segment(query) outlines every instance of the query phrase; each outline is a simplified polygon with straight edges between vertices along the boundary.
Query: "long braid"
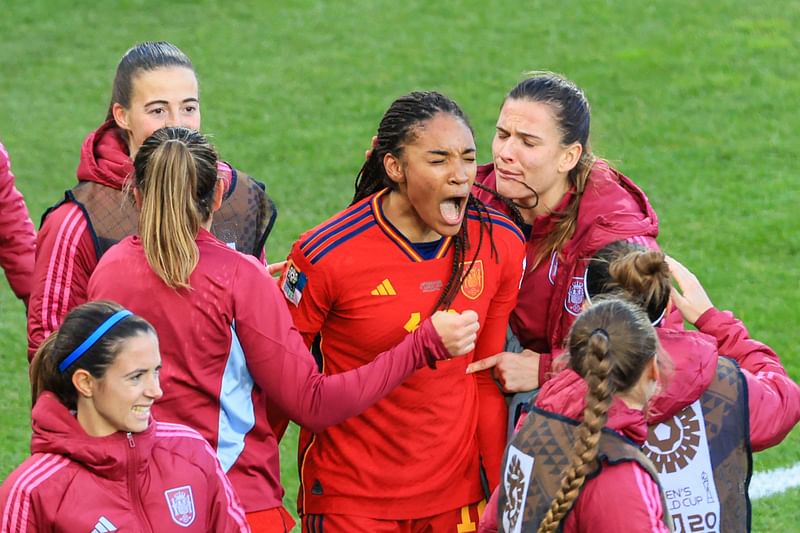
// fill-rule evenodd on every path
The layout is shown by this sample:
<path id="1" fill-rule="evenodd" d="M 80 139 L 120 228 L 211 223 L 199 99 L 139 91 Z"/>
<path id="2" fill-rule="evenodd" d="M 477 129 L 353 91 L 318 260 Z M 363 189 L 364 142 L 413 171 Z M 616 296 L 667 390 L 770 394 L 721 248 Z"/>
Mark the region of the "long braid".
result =
<path id="1" fill-rule="evenodd" d="M 612 388 L 609 382 L 609 376 L 612 366 L 609 355 L 609 338 L 602 332 L 596 332 L 590 337 L 588 349 L 584 362 L 586 369 L 585 378 L 588 388 L 582 422 L 577 431 L 577 440 L 573 449 L 573 459 L 567 472 L 562 479 L 561 485 L 538 529 L 538 533 L 550 533 L 556 529 L 577 498 L 588 474 L 595 470 L 601 431 L 607 419 L 607 415 L 612 399 Z"/>

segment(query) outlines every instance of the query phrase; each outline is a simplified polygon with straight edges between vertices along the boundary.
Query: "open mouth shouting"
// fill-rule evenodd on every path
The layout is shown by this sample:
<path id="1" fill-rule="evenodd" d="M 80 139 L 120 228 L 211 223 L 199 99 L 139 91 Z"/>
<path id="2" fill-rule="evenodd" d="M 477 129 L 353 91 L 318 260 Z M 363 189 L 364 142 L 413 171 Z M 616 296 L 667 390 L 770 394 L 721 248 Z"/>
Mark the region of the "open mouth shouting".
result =
<path id="1" fill-rule="evenodd" d="M 460 225 L 463 218 L 467 203 L 467 195 L 449 197 L 440 203 L 440 213 L 446 224 L 451 225 Z"/>

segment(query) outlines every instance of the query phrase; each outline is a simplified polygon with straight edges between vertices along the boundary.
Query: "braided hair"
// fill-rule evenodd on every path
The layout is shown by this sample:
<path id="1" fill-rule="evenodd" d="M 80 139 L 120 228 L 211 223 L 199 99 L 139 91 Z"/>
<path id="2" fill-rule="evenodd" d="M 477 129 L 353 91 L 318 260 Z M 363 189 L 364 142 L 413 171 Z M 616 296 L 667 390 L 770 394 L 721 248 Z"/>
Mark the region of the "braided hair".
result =
<path id="1" fill-rule="evenodd" d="M 474 133 L 465 114 L 453 100 L 437 92 L 429 91 L 415 91 L 396 99 L 384 114 L 378 129 L 376 142 L 369 156 L 357 175 L 355 182 L 355 192 L 351 205 L 386 188 L 396 190 L 397 184 L 389 178 L 383 163 L 386 154 L 391 154 L 397 158 L 402 156 L 404 147 L 415 140 L 422 126 L 439 114 L 448 114 L 460 120 Z M 484 232 L 488 232 L 493 257 L 497 260 L 497 253 L 492 236 L 492 227 L 487 207 L 470 193 L 467 199 L 467 213 L 471 209 L 479 214 L 480 230 L 477 244 L 467 267 L 467 252 L 471 247 L 466 216 L 453 240 L 454 253 L 451 273 L 433 310 L 447 309 L 453 302 L 462 284 L 469 274 L 483 244 Z"/>
<path id="2" fill-rule="evenodd" d="M 568 340 L 570 367 L 582 376 L 588 385 L 583 419 L 577 430 L 577 438 L 572 451 L 572 461 L 562 479 L 561 485 L 538 529 L 539 533 L 555 531 L 578 496 L 587 476 L 597 468 L 597 456 L 602 428 L 606 422 L 613 395 L 627 391 L 637 383 L 648 363 L 655 355 L 658 348 L 656 333 L 646 315 L 636 306 L 620 299 L 609 299 L 597 303 L 582 313 L 573 325 Z"/>

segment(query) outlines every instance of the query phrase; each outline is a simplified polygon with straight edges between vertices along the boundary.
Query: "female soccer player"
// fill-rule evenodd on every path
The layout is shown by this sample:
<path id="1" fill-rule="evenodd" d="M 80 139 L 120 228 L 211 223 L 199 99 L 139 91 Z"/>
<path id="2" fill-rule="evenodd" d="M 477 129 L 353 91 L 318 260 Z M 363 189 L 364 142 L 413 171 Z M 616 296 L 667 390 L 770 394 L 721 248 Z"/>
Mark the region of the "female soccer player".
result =
<path id="1" fill-rule="evenodd" d="M 0 142 L 0 264 L 15 295 L 27 305 L 31 289 L 31 275 L 34 263 L 36 239 L 35 231 L 22 195 L 16 188 L 9 158 L 4 146 Z"/>
<path id="2" fill-rule="evenodd" d="M 667 498 L 668 508 L 678 530 L 703 529 L 725 531 L 748 531 L 750 522 L 747 489 L 750 475 L 751 451 L 759 451 L 778 444 L 800 419 L 800 389 L 787 375 L 777 355 L 767 346 L 750 338 L 743 324 L 730 313 L 715 309 L 702 286 L 690 271 L 658 250 L 651 250 L 626 241 L 617 241 L 602 248 L 591 260 L 586 271 L 586 300 L 592 302 L 609 295 L 622 297 L 638 306 L 654 325 L 662 348 L 669 356 L 672 367 L 661 391 L 652 400 L 646 413 L 650 428 L 644 451 L 654 464 Z M 685 318 L 700 331 L 677 330 L 661 325 L 671 300 Z M 629 521 L 628 509 L 605 510 L 603 515 L 610 523 Z M 671 287 L 670 274 L 677 281 L 680 292 Z M 577 397 L 583 391 L 577 390 L 572 393 Z M 486 515 L 486 524 L 494 517 Z"/>
<path id="3" fill-rule="evenodd" d="M 436 92 L 413 92 L 394 101 L 381 119 L 375 145 L 358 176 L 352 206 L 302 236 L 293 246 L 281 283 L 296 324 L 308 344 L 315 343 L 319 363 L 326 374 L 334 376 L 372 360 L 437 310 L 476 311 L 482 324 L 475 350 L 467 358 L 444 362 L 417 372 L 386 398 L 362 414 L 316 435 L 306 428 L 301 433 L 300 455 L 301 483 L 299 502 L 304 531 L 468 531 L 476 526 L 478 506 L 484 496 L 479 473 L 482 461 L 491 485 L 497 485 L 505 426 L 505 402 L 489 373 L 465 376 L 466 362 L 496 353 L 503 348 L 508 317 L 515 303 L 524 252 L 521 232 L 505 217 L 485 207 L 470 194 L 476 171 L 474 135 L 463 113 L 453 101 Z"/>
<path id="4" fill-rule="evenodd" d="M 527 236 L 527 267 L 510 324 L 512 331 L 525 349 L 522 354 L 503 353 L 473 365 L 472 370 L 482 370 L 496 364 L 495 374 L 508 392 L 528 391 L 537 387 L 549 377 L 553 350 L 559 349 L 583 302 L 583 271 L 587 260 L 606 243 L 634 236 L 651 243 L 658 234 L 657 218 L 644 193 L 629 179 L 592 154 L 589 143 L 590 109 L 584 94 L 574 83 L 556 74 L 542 72 L 520 82 L 507 96 L 501 109 L 492 146 L 493 162 L 478 169 L 479 198 L 503 211 L 519 211 Z M 510 201 L 505 204 L 490 192 L 495 191 Z"/>
<path id="5" fill-rule="evenodd" d="M 157 337 L 149 322 L 111 302 L 91 302 L 74 308 L 66 317 L 62 326 L 41 345 L 32 363 L 33 401 L 32 455 L 7 478 L 0 489 L 1 531 L 6 532 L 72 531 L 249 532 L 241 506 L 212 449 L 197 432 L 183 425 L 158 422 L 151 416 L 151 407 L 163 395 L 158 381 L 161 362 Z"/>
<path id="6" fill-rule="evenodd" d="M 619 299 L 611 299 L 592 306 L 579 316 L 572 327 L 568 341 L 568 369 L 557 374 L 542 387 L 520 429 L 509 444 L 498 499 L 500 523 L 504 532 L 534 531 L 543 532 L 670 532 L 663 492 L 659 489 L 656 472 L 639 447 L 648 435 L 644 410 L 658 388 L 660 350 L 657 336 L 646 314 L 632 304 Z M 481 525 L 481 532 L 497 531 L 497 514 L 492 512 L 494 497 Z"/>
<path id="7" fill-rule="evenodd" d="M 30 358 L 41 341 L 57 327 L 68 310 L 85 301 L 88 281 L 100 257 L 115 243 L 137 231 L 137 214 L 130 199 L 123 192 L 133 171 L 132 161 L 142 142 L 156 130 L 165 126 L 182 126 L 199 130 L 201 118 L 197 78 L 191 60 L 180 50 L 168 42 L 143 42 L 128 50 L 118 64 L 112 90 L 112 94 L 105 122 L 87 137 L 83 145 L 77 175 L 79 183 L 66 193 L 65 199 L 45 215 L 39 235 L 28 322 L 28 346 Z M 265 241 L 274 221 L 276 212 L 262 185 L 226 163 L 220 163 L 218 173 L 227 186 L 223 205 L 216 217 L 212 233 L 241 252 L 261 257 Z"/>
<path id="8" fill-rule="evenodd" d="M 371 364 L 334 377 L 321 375 L 295 327 L 277 285 L 260 262 L 231 249 L 209 233 L 214 212 L 221 206 L 224 185 L 217 175 L 217 154 L 201 134 L 180 127 L 157 130 L 139 149 L 134 164 L 135 197 L 140 208 L 139 235 L 126 238 L 104 255 L 89 282 L 89 298 L 115 299 L 152 323 L 162 339 L 164 399 L 155 408 L 160 419 L 183 422 L 197 430 L 213 445 L 242 502 L 252 529 L 271 533 L 291 530 L 292 520 L 283 507 L 277 441 L 268 420 L 267 398 L 295 421 L 316 432 L 359 413 L 386 394 L 418 368 L 472 350 L 478 327 L 476 315 L 468 311 L 462 316 L 440 312 L 407 337 L 399 339 Z"/>
<path id="9" fill-rule="evenodd" d="M 800 387 L 789 378 L 777 355 L 770 347 L 749 337 L 747 329 L 732 313 L 717 310 L 694 275 L 678 262 L 657 250 L 651 250 L 626 241 L 617 241 L 601 249 L 589 263 L 586 274 L 587 299 L 611 293 L 623 295 L 643 308 L 654 323 L 661 323 L 670 300 L 698 331 L 677 330 L 665 326 L 656 328 L 661 344 L 673 362 L 674 370 L 663 391 L 655 397 L 648 412 L 648 422 L 651 427 L 645 451 L 655 465 L 667 494 L 670 512 L 678 530 L 688 530 L 700 523 L 707 529 L 736 532 L 750 530 L 749 502 L 747 491 L 752 461 L 751 451 L 759 451 L 778 444 L 800 419 Z M 677 496 L 690 492 L 703 498 L 688 500 Z M 680 292 L 671 288 L 670 273 L 680 288 Z"/>

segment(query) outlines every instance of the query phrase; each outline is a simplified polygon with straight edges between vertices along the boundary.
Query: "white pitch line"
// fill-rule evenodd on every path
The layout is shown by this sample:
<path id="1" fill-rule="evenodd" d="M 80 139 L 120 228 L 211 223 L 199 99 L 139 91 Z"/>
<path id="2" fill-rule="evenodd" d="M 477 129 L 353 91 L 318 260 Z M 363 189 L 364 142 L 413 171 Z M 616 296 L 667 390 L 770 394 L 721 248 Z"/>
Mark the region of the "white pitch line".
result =
<path id="1" fill-rule="evenodd" d="M 751 500 L 767 497 L 784 492 L 789 489 L 800 486 L 800 462 L 788 467 L 773 470 L 757 472 L 753 474 L 749 488 L 749 493 Z"/>

